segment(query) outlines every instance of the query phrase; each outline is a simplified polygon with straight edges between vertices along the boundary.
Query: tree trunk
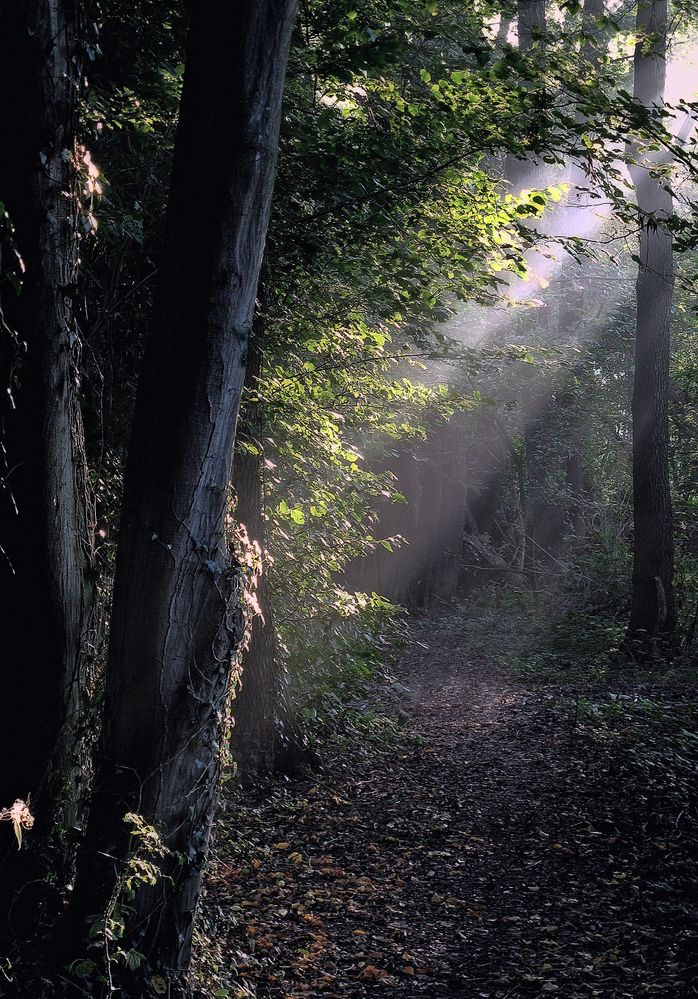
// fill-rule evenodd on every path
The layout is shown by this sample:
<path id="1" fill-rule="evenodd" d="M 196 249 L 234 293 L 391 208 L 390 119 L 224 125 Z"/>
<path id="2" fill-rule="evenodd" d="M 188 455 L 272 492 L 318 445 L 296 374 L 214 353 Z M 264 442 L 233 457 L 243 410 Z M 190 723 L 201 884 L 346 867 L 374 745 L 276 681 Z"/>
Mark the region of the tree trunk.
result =
<path id="1" fill-rule="evenodd" d="M 518 42 L 519 50 L 524 53 L 530 50 L 535 42 L 546 31 L 546 0 L 519 0 L 518 7 Z"/>
<path id="2" fill-rule="evenodd" d="M 518 49 L 523 54 L 528 54 L 539 39 L 544 39 L 537 44 L 543 44 L 547 25 L 546 12 L 546 0 L 518 0 L 517 17 L 517 31 Z M 505 158 L 504 173 L 511 186 L 511 193 L 518 197 L 525 188 L 535 188 L 539 183 L 542 187 L 545 170 L 544 164 L 532 153 L 523 158 L 509 155 Z M 540 122 L 537 116 L 533 116 L 530 122 L 531 129 L 528 141 L 533 145 L 538 143 Z M 523 85 L 528 89 L 532 89 L 530 81 Z"/>
<path id="3" fill-rule="evenodd" d="M 203 0 L 193 6 L 159 284 L 152 330 L 144 356 L 126 476 L 116 571 L 100 774 L 72 908 L 74 925 L 93 913 L 104 913 L 118 888 L 129 843 L 123 815 L 134 811 L 155 827 L 166 847 L 180 856 L 166 858 L 158 885 L 139 889 L 121 946 L 136 947 L 166 980 L 170 996 L 186 994 L 185 977 L 190 958 L 193 921 L 207 852 L 228 701 L 231 663 L 241 637 L 240 571 L 231 561 L 226 533 L 226 512 L 236 423 L 274 180 L 284 78 L 295 11 L 295 0 L 262 0 L 245 4 Z"/>
<path id="4" fill-rule="evenodd" d="M 581 49 L 582 60 L 592 65 L 596 70 L 602 51 L 606 48 L 608 39 L 608 28 L 599 22 L 604 17 L 606 0 L 584 0 L 582 20 L 582 27 L 583 37 Z"/>
<path id="5" fill-rule="evenodd" d="M 85 513 L 85 466 L 77 398 L 79 342 L 72 310 L 77 268 L 76 218 L 78 205 L 75 137 L 78 96 L 82 76 L 77 0 L 4 1 L 0 3 L 0 88 L 5 96 L 0 109 L 0 199 L 15 230 L 11 239 L 0 240 L 0 557 L 0 605 L 2 616 L 0 691 L 0 807 L 29 797 L 38 822 L 27 841 L 29 846 L 49 832 L 57 817 L 59 787 L 63 819 L 69 811 L 65 803 L 75 789 L 68 771 L 80 693 L 80 647 L 85 619 L 90 542 Z M 4 822 L 0 831 L 2 908 L 25 876 L 12 847 L 12 824 Z M 21 290 L 8 275 L 21 276 Z M 20 269 L 12 243 L 23 262 Z"/>
<path id="6" fill-rule="evenodd" d="M 582 78 L 597 78 L 602 55 L 608 44 L 609 36 L 608 28 L 598 23 L 605 13 L 605 0 L 584 0 L 582 19 L 582 40 L 580 48 L 579 72 Z M 570 182 L 571 188 L 569 197 L 574 210 L 578 210 L 580 204 L 588 204 L 583 198 L 587 174 L 584 164 L 573 160 L 570 171 Z M 584 126 L 585 116 L 578 111 L 575 114 L 575 120 L 581 130 Z"/>
<path id="7" fill-rule="evenodd" d="M 249 542 L 254 545 L 261 563 L 255 593 L 257 608 L 250 624 L 249 645 L 242 655 L 241 681 L 233 703 L 234 722 L 231 743 L 233 757 L 243 777 L 263 772 L 291 770 L 300 756 L 300 741 L 293 719 L 289 696 L 287 671 L 278 657 L 266 555 L 264 517 L 264 457 L 260 444 L 265 429 L 261 404 L 253 398 L 245 405 L 237 433 L 233 467 L 233 484 L 236 495 L 235 519 L 245 530 Z M 263 316 L 257 312 L 246 367 L 245 389 L 254 394 L 262 368 L 261 340 L 263 336 Z M 251 444 L 256 450 L 248 450 L 239 444 Z"/>
<path id="8" fill-rule="evenodd" d="M 429 464 L 430 481 L 438 484 L 434 505 L 430 511 L 429 559 L 425 571 L 426 586 L 425 602 L 454 599 L 457 591 L 461 570 L 466 500 L 466 492 L 463 473 L 465 458 L 463 442 L 466 438 L 468 430 L 464 420 L 455 415 L 438 426 L 429 441 L 429 450 L 433 457 Z"/>
<path id="9" fill-rule="evenodd" d="M 631 147 L 631 172 L 642 220 L 639 269 L 636 287 L 637 309 L 634 382 L 632 404 L 633 432 L 633 485 L 634 537 L 633 596 L 627 640 L 647 645 L 659 640 L 670 641 L 675 630 L 676 618 L 673 578 L 673 521 L 669 474 L 669 427 L 668 416 L 671 314 L 674 279 L 672 237 L 666 223 L 673 211 L 672 195 L 665 187 L 666 179 L 654 172 L 663 166 L 656 154 L 646 154 L 635 146 Z M 663 107 L 666 70 L 667 0 L 654 0 L 639 6 L 637 17 L 638 41 L 635 52 L 634 100 L 648 108 Z"/>
<path id="10" fill-rule="evenodd" d="M 500 19 L 495 40 L 495 46 L 497 50 L 502 49 L 507 42 L 512 23 L 514 19 L 512 14 L 506 9 L 503 9 L 500 14 Z"/>

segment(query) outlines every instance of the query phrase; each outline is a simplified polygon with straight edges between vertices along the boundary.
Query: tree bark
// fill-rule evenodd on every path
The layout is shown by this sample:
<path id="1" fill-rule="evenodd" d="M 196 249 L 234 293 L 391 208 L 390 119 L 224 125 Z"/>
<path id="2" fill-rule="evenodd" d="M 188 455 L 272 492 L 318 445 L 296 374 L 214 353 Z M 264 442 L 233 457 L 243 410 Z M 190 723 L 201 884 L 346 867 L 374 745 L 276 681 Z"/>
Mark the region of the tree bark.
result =
<path id="1" fill-rule="evenodd" d="M 77 398 L 79 339 L 73 314 L 73 299 L 78 261 L 76 225 L 78 206 L 75 135 L 81 67 L 78 0 L 1 0 L 0 5 L 0 88 L 5 96 L 0 109 L 0 200 L 14 229 L 12 238 L 0 243 L 0 581 L 2 669 L 0 673 L 0 805 L 6 807 L 17 798 L 30 799 L 38 821 L 26 843 L 43 839 L 57 818 L 58 797 L 70 796 L 70 754 L 80 695 L 80 650 L 88 600 L 87 576 L 91 544 L 86 522 L 84 449 Z M 14 849 L 11 823 L 0 828 L 1 884 L 0 910 L 24 877 Z M 9 276 L 21 277 L 21 290 Z"/>
<path id="2" fill-rule="evenodd" d="M 119 885 L 129 847 L 123 815 L 134 811 L 155 827 L 166 847 L 181 857 L 169 856 L 157 886 L 138 890 L 122 946 L 136 947 L 167 981 L 169 995 L 185 995 L 194 916 L 209 839 L 228 700 L 231 664 L 241 636 L 240 569 L 232 563 L 226 536 L 226 515 L 235 429 L 274 181 L 284 79 L 295 12 L 295 0 L 263 0 L 236 5 L 223 0 L 205 0 L 193 5 L 159 284 L 152 327 L 143 362 L 126 475 L 116 570 L 100 773 L 72 908 L 73 927 L 93 913 L 104 913 Z"/>
<path id="3" fill-rule="evenodd" d="M 637 308 L 634 385 L 632 403 L 633 435 L 633 487 L 634 533 L 633 596 L 627 640 L 643 644 L 671 640 L 675 629 L 676 617 L 673 577 L 673 519 L 669 472 L 669 425 L 668 416 L 671 314 L 674 279 L 672 235 L 666 224 L 673 211 L 673 199 L 660 172 L 663 164 L 657 154 L 645 154 L 634 144 L 631 148 L 631 172 L 641 216 L 640 261 L 636 286 Z M 664 101 L 668 9 L 667 0 L 653 0 L 639 5 L 637 17 L 638 42 L 635 51 L 634 100 L 647 108 L 661 108 Z"/>
<path id="4" fill-rule="evenodd" d="M 518 7 L 518 46 L 520 51 L 524 53 L 530 50 L 535 42 L 546 31 L 546 0 L 519 0 Z"/>
<path id="5" fill-rule="evenodd" d="M 261 446 L 264 430 L 262 407 L 254 397 L 245 405 L 238 428 L 233 466 L 233 485 L 236 495 L 235 520 L 245 529 L 248 541 L 255 546 L 261 564 L 255 592 L 257 611 L 251 619 L 248 648 L 242 653 L 241 679 L 233 704 L 232 756 L 243 778 L 263 772 L 291 770 L 300 757 L 300 743 L 290 704 L 288 674 L 278 656 L 268 569 L 264 520 L 265 505 L 264 488 L 264 458 Z M 262 369 L 261 341 L 263 337 L 264 316 L 257 312 L 246 366 L 245 389 L 254 394 Z M 253 445 L 254 452 L 239 446 L 240 443 Z"/>

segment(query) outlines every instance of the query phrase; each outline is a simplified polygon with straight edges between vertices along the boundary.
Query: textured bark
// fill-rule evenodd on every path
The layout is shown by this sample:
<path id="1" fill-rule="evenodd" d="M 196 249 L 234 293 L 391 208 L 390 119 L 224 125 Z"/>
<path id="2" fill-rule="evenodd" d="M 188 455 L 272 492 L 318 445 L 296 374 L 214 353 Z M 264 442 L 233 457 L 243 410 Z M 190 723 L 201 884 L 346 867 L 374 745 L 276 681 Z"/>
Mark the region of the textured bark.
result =
<path id="1" fill-rule="evenodd" d="M 0 87 L 5 98 L 0 109 L 0 199 L 14 227 L 14 241 L 25 268 L 19 293 L 7 276 L 18 264 L 8 240 L 0 248 L 0 543 L 0 613 L 2 617 L 0 691 L 0 806 L 31 795 L 37 823 L 28 845 L 47 832 L 56 816 L 56 793 L 67 766 L 79 696 L 79 658 L 87 598 L 86 579 L 90 547 L 86 525 L 84 464 L 76 385 L 79 343 L 71 305 L 77 270 L 75 134 L 81 63 L 78 36 L 78 3 L 72 0 L 1 1 L 0 6 Z M 0 873 L 3 894 L 22 877 L 14 852 Z M 4 822 L 0 831 L 0 856 L 5 858 L 12 841 L 11 825 Z"/>
<path id="2" fill-rule="evenodd" d="M 672 197 L 655 171 L 663 165 L 656 154 L 647 155 L 632 145 L 630 158 L 639 161 L 630 167 L 642 220 L 640 243 L 640 263 L 636 287 L 637 309 L 634 380 L 632 406 L 633 428 L 633 487 L 634 533 L 633 595 L 628 637 L 632 641 L 670 640 L 675 630 L 676 618 L 673 578 L 673 520 L 669 473 L 669 424 L 668 417 L 671 313 L 674 281 L 672 236 L 665 223 L 673 211 Z M 634 99 L 649 109 L 663 105 L 666 73 L 667 0 L 653 0 L 639 5 L 637 17 L 638 42 L 635 52 Z"/>
<path id="3" fill-rule="evenodd" d="M 236 496 L 235 519 L 245 528 L 249 541 L 257 547 L 262 564 L 255 592 L 259 612 L 251 620 L 248 648 L 243 652 L 241 681 L 233 703 L 234 725 L 231 740 L 232 755 L 243 777 L 265 772 L 291 770 L 301 755 L 300 743 L 290 704 L 287 671 L 278 656 L 267 565 L 264 518 L 264 459 L 261 446 L 264 430 L 262 407 L 254 398 L 245 406 L 238 428 L 233 466 L 233 485 Z M 262 369 L 262 357 L 259 345 L 263 335 L 263 317 L 257 314 L 246 367 L 245 388 L 253 394 Z M 239 447 L 237 443 L 250 443 L 258 449 L 255 453 Z"/>
<path id="4" fill-rule="evenodd" d="M 128 846 L 123 814 L 135 811 L 156 827 L 166 847 L 181 854 L 181 864 L 171 858 L 157 887 L 139 890 L 126 931 L 126 946 L 136 946 L 167 980 L 170 995 L 184 994 L 194 917 L 208 844 L 225 721 L 231 663 L 240 635 L 239 570 L 230 560 L 225 525 L 235 428 L 275 173 L 283 85 L 294 15 L 294 0 L 262 0 L 234 5 L 224 0 L 204 0 L 193 6 L 160 276 L 152 328 L 143 363 L 127 469 L 117 559 L 100 774 L 72 909 L 74 927 L 92 913 L 104 912 L 115 889 Z"/>
<path id="5" fill-rule="evenodd" d="M 520 51 L 525 53 L 530 50 L 535 42 L 546 31 L 546 5 L 545 0 L 519 0 L 518 7 L 518 43 Z"/>

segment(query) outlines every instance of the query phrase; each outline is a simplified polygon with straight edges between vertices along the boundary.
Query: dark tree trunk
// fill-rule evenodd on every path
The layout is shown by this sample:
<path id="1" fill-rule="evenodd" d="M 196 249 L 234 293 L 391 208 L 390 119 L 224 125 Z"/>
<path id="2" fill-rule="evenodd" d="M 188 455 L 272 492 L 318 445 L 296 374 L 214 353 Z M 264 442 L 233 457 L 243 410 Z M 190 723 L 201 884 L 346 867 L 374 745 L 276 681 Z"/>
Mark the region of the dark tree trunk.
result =
<path id="1" fill-rule="evenodd" d="M 100 773 L 72 908 L 73 923 L 109 908 L 129 845 L 123 818 L 126 812 L 138 812 L 182 858 L 166 860 L 158 885 L 137 892 L 123 945 L 136 947 L 167 981 L 170 996 L 184 994 L 194 917 L 209 838 L 227 708 L 231 665 L 241 634 L 240 571 L 231 561 L 226 533 L 226 512 L 236 423 L 274 181 L 284 79 L 295 9 L 294 0 L 260 0 L 240 5 L 223 0 L 203 0 L 193 6 L 159 284 L 152 330 L 144 356 L 126 477 L 116 572 Z"/>
<path id="2" fill-rule="evenodd" d="M 636 285 L 637 311 L 634 384 L 632 401 L 634 542 L 633 593 L 628 639 L 646 644 L 655 640 L 670 641 L 674 633 L 676 618 L 673 578 L 673 520 L 669 473 L 669 427 L 668 416 L 671 314 L 674 279 L 672 236 L 666 224 L 673 211 L 672 195 L 665 187 L 666 181 L 654 172 L 663 165 L 656 154 L 646 154 L 634 144 L 631 148 L 631 171 L 642 219 L 639 272 Z M 655 0 L 639 5 L 637 17 L 638 42 L 635 52 L 634 99 L 647 108 L 663 106 L 666 72 L 667 0 Z"/>
<path id="3" fill-rule="evenodd" d="M 79 341 L 73 316 L 73 298 L 77 267 L 76 218 L 78 205 L 75 134 L 81 63 L 77 0 L 0 1 L 0 89 L 4 96 L 0 110 L 0 199 L 14 229 L 13 240 L 24 264 L 20 292 L 7 275 L 20 272 L 10 239 L 0 237 L 0 607 L 2 616 L 0 694 L 0 806 L 30 797 L 38 821 L 28 843 L 49 831 L 57 816 L 57 796 L 60 783 L 64 815 L 70 780 L 66 775 L 80 693 L 80 649 L 85 616 L 90 543 L 85 514 L 85 483 L 81 428 L 77 399 Z M 23 876 L 17 860 L 11 824 L 3 822 L 0 834 L 2 901 Z"/>
<path id="4" fill-rule="evenodd" d="M 257 313 L 247 360 L 245 388 L 251 395 L 243 409 L 237 432 L 233 466 L 233 485 L 236 496 L 235 519 L 245 530 L 249 542 L 254 545 L 261 564 L 256 579 L 256 612 L 251 620 L 247 648 L 242 654 L 241 680 L 233 704 L 232 755 L 243 777 L 265 772 L 291 770 L 301 755 L 301 744 L 291 709 L 287 671 L 278 656 L 267 562 L 265 536 L 264 458 L 262 444 L 264 425 L 262 408 L 254 395 L 262 368 L 261 341 L 263 337 L 263 316 Z"/>
<path id="5" fill-rule="evenodd" d="M 518 44 L 521 52 L 526 52 L 530 50 L 537 39 L 543 35 L 546 29 L 546 0 L 519 0 L 518 7 Z"/>

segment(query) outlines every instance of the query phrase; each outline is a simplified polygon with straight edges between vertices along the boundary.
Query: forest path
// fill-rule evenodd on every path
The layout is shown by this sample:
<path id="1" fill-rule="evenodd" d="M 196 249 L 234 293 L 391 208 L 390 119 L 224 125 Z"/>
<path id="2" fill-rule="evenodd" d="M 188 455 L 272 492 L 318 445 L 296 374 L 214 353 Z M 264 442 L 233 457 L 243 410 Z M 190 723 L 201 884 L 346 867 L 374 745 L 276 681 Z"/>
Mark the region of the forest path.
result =
<path id="1" fill-rule="evenodd" d="M 229 996 L 286 999 L 312 995 L 333 999 L 371 995 L 441 999 L 517 999 L 552 996 L 620 998 L 694 996 L 690 983 L 678 981 L 671 929 L 664 936 L 643 916 L 639 851 L 623 842 L 639 822 L 619 820 L 611 759 L 574 725 L 574 712 L 560 707 L 559 697 L 540 687 L 532 689 L 494 665 L 467 655 L 467 634 L 447 622 L 416 622 L 415 643 L 397 665 L 409 736 L 382 749 L 351 742 L 330 759 L 322 772 L 228 799 L 218 825 L 216 857 L 208 882 L 206 907 L 209 959 L 231 971 Z"/>

